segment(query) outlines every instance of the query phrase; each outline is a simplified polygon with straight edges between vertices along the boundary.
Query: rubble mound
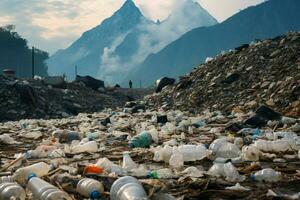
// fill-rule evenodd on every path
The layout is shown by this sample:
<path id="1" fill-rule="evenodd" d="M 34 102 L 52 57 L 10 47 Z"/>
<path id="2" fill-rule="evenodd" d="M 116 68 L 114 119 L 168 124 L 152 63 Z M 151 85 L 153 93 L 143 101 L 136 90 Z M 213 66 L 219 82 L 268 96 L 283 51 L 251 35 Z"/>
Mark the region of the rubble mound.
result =
<path id="1" fill-rule="evenodd" d="M 61 88 L 57 88 L 47 85 L 41 80 L 29 79 L 31 80 L 23 80 L 9 79 L 0 75 L 0 121 L 19 120 L 29 118 L 56 118 L 67 117 L 72 115 L 76 115 L 80 113 L 87 113 L 98 112 L 106 108 L 115 108 L 119 106 L 123 106 L 127 101 L 140 99 L 145 95 L 154 92 L 150 89 L 134 89 L 108 88 L 97 91 L 85 86 L 83 83 L 77 82 L 65 83 Z"/>
<path id="2" fill-rule="evenodd" d="M 180 78 L 179 82 L 173 86 L 166 86 L 161 93 L 147 97 L 148 104 L 158 106 L 156 107 L 174 108 L 187 111 L 200 112 L 207 109 L 214 110 L 219 110 L 229 113 L 235 109 L 239 109 L 246 112 L 256 109 L 260 105 L 266 105 L 288 116 L 300 116 L 300 32 L 293 32 L 272 39 L 261 41 L 255 41 L 248 45 L 246 44 L 231 51 L 225 54 L 223 53 L 213 59 L 207 59 L 207 63 L 201 65 L 190 73 Z"/>

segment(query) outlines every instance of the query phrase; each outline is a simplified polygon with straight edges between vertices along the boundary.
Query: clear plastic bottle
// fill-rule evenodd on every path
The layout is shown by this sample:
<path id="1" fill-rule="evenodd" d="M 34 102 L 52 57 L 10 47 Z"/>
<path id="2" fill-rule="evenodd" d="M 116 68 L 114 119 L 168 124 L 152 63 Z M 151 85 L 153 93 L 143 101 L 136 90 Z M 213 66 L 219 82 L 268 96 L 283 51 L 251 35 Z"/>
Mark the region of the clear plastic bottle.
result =
<path id="1" fill-rule="evenodd" d="M 27 186 L 28 188 L 32 193 L 34 197 L 35 198 L 39 200 L 72 200 L 72 198 L 66 193 L 60 190 L 56 187 L 52 185 L 38 177 L 30 177 Z"/>
<path id="2" fill-rule="evenodd" d="M 280 172 L 276 172 L 276 171 L 270 168 L 266 168 L 266 169 L 261 170 L 257 172 L 256 173 L 251 175 L 251 178 L 256 181 L 261 182 L 278 182 L 281 178 L 281 174 Z"/>
<path id="3" fill-rule="evenodd" d="M 157 162 L 162 161 L 166 162 L 164 163 L 169 163 L 169 161 L 171 157 L 173 150 L 173 148 L 167 145 L 162 148 L 163 147 L 158 147 L 154 154 L 154 156 L 153 160 Z"/>
<path id="4" fill-rule="evenodd" d="M 160 179 L 166 179 L 173 178 L 174 176 L 174 174 L 172 170 L 168 168 L 165 168 L 161 169 L 149 172 L 148 175 L 149 178 Z"/>
<path id="5" fill-rule="evenodd" d="M 88 152 L 92 153 L 93 152 L 97 152 L 98 150 L 98 146 L 96 142 L 94 141 L 90 141 L 85 143 L 80 143 L 77 145 L 72 147 L 72 152 L 75 153 L 79 153 Z"/>
<path id="6" fill-rule="evenodd" d="M 280 139 L 282 140 L 269 141 L 263 140 L 259 140 L 255 141 L 254 146 L 258 149 L 264 152 L 285 152 L 291 149 L 292 142 L 288 140 L 284 139 Z"/>
<path id="7" fill-rule="evenodd" d="M 26 196 L 25 190 L 19 185 L 17 183 L 8 182 L 0 184 L 0 200 L 25 200 Z"/>
<path id="8" fill-rule="evenodd" d="M 111 188 L 110 192 L 110 196 L 111 200 L 148 200 L 147 194 L 146 193 L 144 189 L 138 180 L 130 176 L 126 176 L 121 178 L 120 178 L 114 182 Z"/>
<path id="9" fill-rule="evenodd" d="M 143 148 L 147 148 L 151 146 L 149 145 L 151 145 L 153 141 L 152 136 L 149 132 L 145 131 L 142 132 L 134 137 L 129 141 L 129 146 L 132 148 L 139 148 L 137 147 Z"/>
<path id="10" fill-rule="evenodd" d="M 38 177 L 41 177 L 46 175 L 47 174 L 48 174 L 52 167 L 46 163 L 42 162 L 41 162 L 25 167 L 21 168 L 16 171 L 13 176 L 14 180 L 15 180 L 19 183 L 25 183 L 30 175 L 34 174 Z"/>
<path id="11" fill-rule="evenodd" d="M 100 167 L 106 171 L 106 172 L 111 173 L 115 173 L 120 175 L 124 173 L 124 171 L 121 166 L 114 164 L 113 162 L 106 158 L 102 158 L 97 161 L 96 166 Z"/>
<path id="12" fill-rule="evenodd" d="M 92 199 L 99 199 L 104 191 L 104 187 L 102 183 L 96 180 L 88 178 L 83 178 L 85 179 L 80 180 L 77 185 L 76 191 L 82 195 L 83 196 Z"/>
<path id="13" fill-rule="evenodd" d="M 135 163 L 132 159 L 129 154 L 129 152 L 124 152 L 123 155 L 123 166 L 122 164 L 123 169 L 128 170 L 132 170 L 138 168 L 138 164 Z"/>
<path id="14" fill-rule="evenodd" d="M 184 162 L 187 162 L 201 160 L 209 155 L 209 151 L 207 149 L 204 145 L 183 145 L 178 147 L 178 151 L 183 155 Z"/>
<path id="15" fill-rule="evenodd" d="M 251 145 L 249 146 L 244 146 L 242 150 L 242 159 L 246 161 L 259 161 L 260 156 L 261 154 L 260 150 L 258 150 L 255 146 Z"/>
<path id="16" fill-rule="evenodd" d="M 229 162 L 230 163 L 216 163 L 209 169 L 208 173 L 213 176 L 219 177 L 223 177 L 226 180 L 230 182 L 239 182 L 244 180 L 245 178 L 244 176 L 240 176 L 239 173 L 233 165 Z"/>
<path id="17" fill-rule="evenodd" d="M 174 147 L 172 155 L 169 161 L 169 165 L 176 169 L 178 169 L 184 166 L 184 158 L 182 153 L 177 150 L 179 149 L 175 148 Z"/>
<path id="18" fill-rule="evenodd" d="M 14 180 L 13 176 L 4 176 L 0 177 L 0 185 L 1 183 L 14 182 Z"/>
<path id="19" fill-rule="evenodd" d="M 241 152 L 239 148 L 236 145 L 226 141 L 226 139 L 217 139 L 210 145 L 209 149 L 213 151 L 215 153 L 216 157 L 229 158 L 234 158 L 239 157 Z"/>

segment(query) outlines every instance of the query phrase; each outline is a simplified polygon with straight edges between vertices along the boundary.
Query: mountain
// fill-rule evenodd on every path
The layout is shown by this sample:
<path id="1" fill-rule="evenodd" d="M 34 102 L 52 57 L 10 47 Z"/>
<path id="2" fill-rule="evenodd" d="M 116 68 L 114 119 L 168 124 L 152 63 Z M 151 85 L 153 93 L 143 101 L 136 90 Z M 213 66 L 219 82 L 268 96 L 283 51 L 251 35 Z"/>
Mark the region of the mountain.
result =
<path id="1" fill-rule="evenodd" d="M 2 73 L 2 70 L 7 69 L 7 68 L 16 71 L 16 77 L 25 77 L 27 78 L 32 76 L 32 49 L 28 47 L 27 41 L 23 38 L 16 32 L 14 30 L 15 27 L 13 25 L 9 25 L 5 27 L 0 27 L 0 73 Z M 48 58 L 48 53 L 39 49 L 35 49 L 35 75 L 43 76 L 47 76 L 47 68 L 46 61 Z"/>
<path id="2" fill-rule="evenodd" d="M 68 78 L 74 78 L 74 66 L 78 65 L 80 74 L 88 74 L 112 83 L 116 82 L 121 83 L 127 75 L 137 66 L 144 61 L 146 57 L 152 53 L 156 53 L 188 31 L 200 26 L 209 26 L 218 23 L 210 14 L 197 3 L 195 3 L 191 0 L 182 0 L 178 2 L 172 14 L 164 21 L 155 23 L 145 18 L 132 0 L 127 0 L 121 8 L 109 18 L 95 28 L 85 33 L 73 44 L 65 50 L 61 50 L 56 53 L 49 59 L 50 74 L 60 74 L 65 73 Z"/>
<path id="3" fill-rule="evenodd" d="M 273 37 L 287 32 L 300 30 L 300 4 L 300 0 L 269 0 L 259 5 L 247 8 L 223 22 L 214 26 L 197 28 L 185 34 L 180 38 L 173 42 L 157 53 L 149 55 L 146 59 L 128 78 L 133 80 L 133 82 L 138 82 L 142 79 L 143 85 L 152 85 L 156 79 L 165 76 L 177 77 L 186 73 L 199 64 L 205 61 L 206 57 L 213 57 L 223 51 L 226 51 L 243 44 L 248 43 L 256 39 L 263 39 Z"/>
<path id="4" fill-rule="evenodd" d="M 92 75 L 96 74 L 101 63 L 101 57 L 106 49 L 106 48 L 116 44 L 112 44 L 118 40 L 120 40 L 121 43 L 123 38 L 134 28 L 140 23 L 146 23 L 150 21 L 143 17 L 142 13 L 140 11 L 131 0 L 127 0 L 120 9 L 116 12 L 109 18 L 105 20 L 99 25 L 92 29 L 82 34 L 82 36 L 69 47 L 64 50 L 60 50 L 50 57 L 48 61 L 50 74 L 61 74 L 65 73 L 68 78 L 74 78 L 74 68 L 77 64 L 80 73 Z"/>

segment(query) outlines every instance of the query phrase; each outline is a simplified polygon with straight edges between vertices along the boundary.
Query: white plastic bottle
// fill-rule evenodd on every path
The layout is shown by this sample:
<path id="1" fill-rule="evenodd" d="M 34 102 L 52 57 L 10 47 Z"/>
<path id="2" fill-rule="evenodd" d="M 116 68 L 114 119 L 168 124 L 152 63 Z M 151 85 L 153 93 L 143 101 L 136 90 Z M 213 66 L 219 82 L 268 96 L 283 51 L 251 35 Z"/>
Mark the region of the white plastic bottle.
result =
<path id="1" fill-rule="evenodd" d="M 216 163 L 209 169 L 208 173 L 213 176 L 219 177 L 223 177 L 226 180 L 230 182 L 239 182 L 244 180 L 245 178 L 244 176 L 240 176 L 239 173 L 233 165 L 229 162 L 230 163 Z"/>
<path id="2" fill-rule="evenodd" d="M 111 200 L 148 200 L 147 194 L 146 193 L 144 189 L 138 180 L 130 176 L 126 176 L 121 178 L 120 178 L 114 182 L 111 188 L 110 192 L 110 196 Z"/>
<path id="3" fill-rule="evenodd" d="M 178 151 L 183 155 L 184 162 L 187 162 L 201 160 L 209 155 L 209 151 L 207 149 L 204 145 L 183 145 L 178 147 Z"/>
<path id="4" fill-rule="evenodd" d="M 38 177 L 30 177 L 27 186 L 28 188 L 32 193 L 35 199 L 42 200 L 72 200 L 70 196 L 66 193 L 60 190 L 56 187 L 52 185 Z"/>
<path id="5" fill-rule="evenodd" d="M 90 153 L 97 152 L 98 150 L 98 146 L 96 142 L 95 141 L 92 141 L 84 143 L 80 143 L 77 145 L 72 147 L 72 149 L 71 149 L 73 153 L 77 153 L 90 152 Z"/>
<path id="6" fill-rule="evenodd" d="M 13 176 L 14 180 L 15 180 L 19 183 L 25 183 L 28 179 L 30 175 L 34 174 L 38 177 L 40 177 L 44 176 L 49 173 L 50 169 L 51 171 L 51 166 L 46 163 L 42 162 L 41 162 L 25 167 L 21 168 L 16 171 Z"/>
<path id="7" fill-rule="evenodd" d="M 270 168 L 266 168 L 266 169 L 261 170 L 257 172 L 256 173 L 251 175 L 251 178 L 256 181 L 261 182 L 278 182 L 281 178 L 281 174 L 280 172 L 276 172 L 276 171 Z"/>
<path id="8" fill-rule="evenodd" d="M 13 176 L 3 176 L 1 177 L 0 178 L 0 184 L 10 182 L 14 182 L 14 180 Z"/>
<path id="9" fill-rule="evenodd" d="M 173 150 L 173 148 L 168 145 L 167 145 L 162 148 L 163 147 L 158 147 L 154 154 L 154 156 L 153 160 L 157 162 L 162 161 L 166 162 L 164 163 L 169 163 L 169 161 L 171 157 Z"/>
<path id="10" fill-rule="evenodd" d="M 17 183 L 8 182 L 0 184 L 0 200 L 25 200 L 26 196 L 25 190 L 19 185 Z"/>
<path id="11" fill-rule="evenodd" d="M 104 191 L 104 187 L 102 183 L 96 180 L 88 178 L 83 178 L 85 179 L 80 180 L 77 185 L 76 191 L 82 195 L 83 196 L 92 199 L 99 199 Z"/>
<path id="12" fill-rule="evenodd" d="M 217 139 L 210 145 L 209 149 L 213 151 L 218 159 L 218 157 L 225 158 L 230 158 L 232 159 L 240 156 L 241 151 L 240 150 L 236 145 L 226 141 L 226 139 Z"/>
<path id="13" fill-rule="evenodd" d="M 122 164 L 123 169 L 128 170 L 132 170 L 138 168 L 138 164 L 135 163 L 130 156 L 128 152 L 124 152 L 123 155 L 123 166 Z"/>

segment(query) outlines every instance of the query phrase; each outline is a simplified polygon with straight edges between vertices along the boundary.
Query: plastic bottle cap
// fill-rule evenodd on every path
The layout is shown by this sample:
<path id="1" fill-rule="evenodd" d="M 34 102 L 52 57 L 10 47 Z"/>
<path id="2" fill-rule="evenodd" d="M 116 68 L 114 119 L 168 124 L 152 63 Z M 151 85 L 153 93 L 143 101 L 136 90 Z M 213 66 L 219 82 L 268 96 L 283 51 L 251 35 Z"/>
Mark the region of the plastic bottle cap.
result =
<path id="1" fill-rule="evenodd" d="M 94 191 L 90 194 L 90 198 L 93 199 L 100 199 L 101 195 L 98 191 Z"/>
<path id="2" fill-rule="evenodd" d="M 29 175 L 27 179 L 28 181 L 33 178 L 38 176 L 34 173 L 33 173 Z"/>
<path id="3" fill-rule="evenodd" d="M 256 180 L 255 175 L 256 174 L 251 174 L 250 177 L 251 180 L 255 181 Z"/>

